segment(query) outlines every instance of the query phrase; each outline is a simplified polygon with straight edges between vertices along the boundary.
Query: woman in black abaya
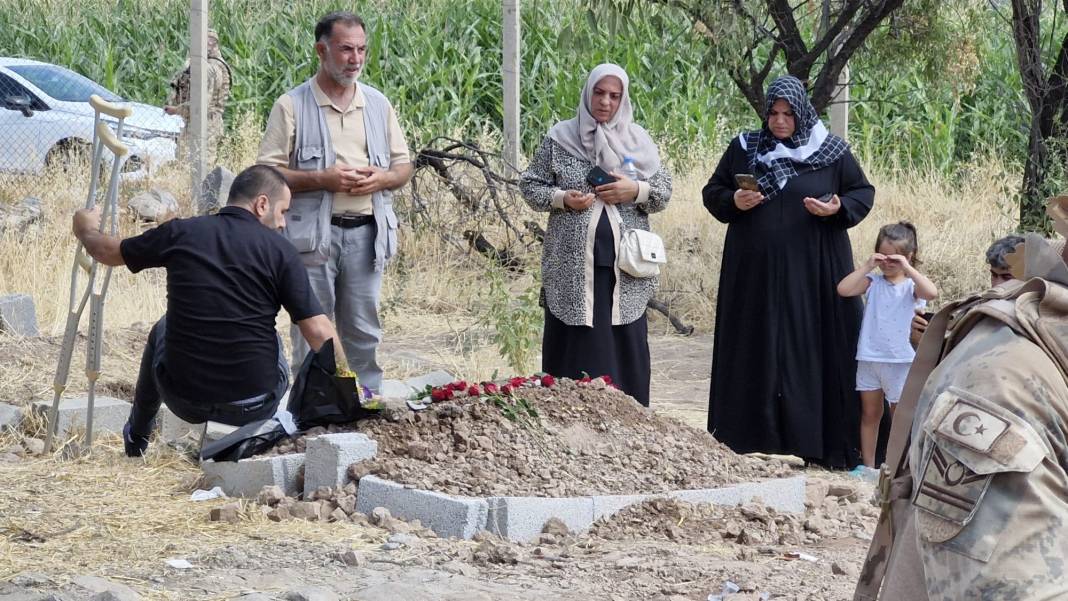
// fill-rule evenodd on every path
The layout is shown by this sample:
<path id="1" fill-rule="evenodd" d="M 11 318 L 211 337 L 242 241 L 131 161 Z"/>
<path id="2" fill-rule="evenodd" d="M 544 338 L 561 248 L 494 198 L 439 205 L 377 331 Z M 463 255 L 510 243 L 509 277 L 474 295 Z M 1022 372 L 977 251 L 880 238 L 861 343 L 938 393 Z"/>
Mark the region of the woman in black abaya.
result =
<path id="1" fill-rule="evenodd" d="M 863 309 L 859 298 L 841 298 L 836 292 L 837 282 L 854 268 L 847 229 L 859 223 L 873 207 L 874 191 L 844 140 L 828 132 L 812 106 L 800 81 L 790 75 L 777 78 L 767 90 L 766 116 L 761 130 L 742 133 L 731 142 L 703 191 L 704 205 L 717 220 L 728 224 L 719 282 L 711 383 L 708 430 L 735 451 L 788 454 L 831 467 L 851 467 L 857 464 L 859 400 L 855 388 L 855 353 Z M 735 178 L 739 173 L 755 176 L 760 191 L 740 190 Z"/>

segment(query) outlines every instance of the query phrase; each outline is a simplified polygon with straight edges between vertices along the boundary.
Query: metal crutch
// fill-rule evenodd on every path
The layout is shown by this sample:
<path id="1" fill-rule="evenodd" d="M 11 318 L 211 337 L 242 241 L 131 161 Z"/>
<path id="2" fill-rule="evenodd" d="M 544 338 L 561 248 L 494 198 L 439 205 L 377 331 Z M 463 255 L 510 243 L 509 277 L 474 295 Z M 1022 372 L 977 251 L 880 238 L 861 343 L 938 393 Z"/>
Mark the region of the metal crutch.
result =
<path id="1" fill-rule="evenodd" d="M 104 302 L 113 268 L 105 265 L 102 277 L 97 279 L 100 263 L 85 253 L 83 245 L 79 242 L 76 250 L 71 272 L 71 282 L 68 312 L 60 356 L 53 384 L 54 396 L 49 414 L 44 450 L 46 454 L 51 452 L 58 425 L 59 407 L 62 393 L 66 390 L 74 345 L 82 314 L 88 302 L 90 309 L 86 365 L 86 375 L 89 382 L 87 400 L 85 451 L 91 449 L 93 434 L 93 413 L 95 398 L 95 386 L 100 373 Z M 96 205 L 100 173 L 105 146 L 110 150 L 113 158 L 107 192 L 104 198 L 100 229 L 103 234 L 107 228 L 112 236 L 117 236 L 117 204 L 119 175 L 129 153 L 128 148 L 120 142 L 124 122 L 132 113 L 132 109 L 107 102 L 97 95 L 92 95 L 89 102 L 95 111 L 90 184 L 85 208 L 90 209 Z M 84 269 L 88 274 L 84 290 L 78 299 L 79 269 Z M 102 117 L 102 113 L 114 117 L 117 121 L 114 134 Z"/>

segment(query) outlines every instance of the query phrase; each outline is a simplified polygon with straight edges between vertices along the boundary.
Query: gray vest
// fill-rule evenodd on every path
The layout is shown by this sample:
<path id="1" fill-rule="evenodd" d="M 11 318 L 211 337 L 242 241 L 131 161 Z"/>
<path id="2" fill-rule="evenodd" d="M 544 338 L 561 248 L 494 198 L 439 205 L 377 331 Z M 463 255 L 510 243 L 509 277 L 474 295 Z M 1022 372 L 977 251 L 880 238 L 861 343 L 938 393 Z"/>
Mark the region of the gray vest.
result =
<path id="1" fill-rule="evenodd" d="M 322 170 L 334 165 L 336 157 L 323 113 L 315 98 L 311 79 L 287 93 L 293 98 L 296 136 L 288 168 L 296 170 Z M 301 253 L 302 258 L 307 265 L 320 265 L 329 258 L 330 232 L 330 216 L 332 211 L 333 193 L 325 190 L 294 193 L 287 221 L 286 235 Z M 389 103 L 385 96 L 375 88 L 358 82 L 366 102 L 363 112 L 367 147 L 370 164 L 388 170 L 390 166 L 390 148 L 387 134 L 388 126 Z M 398 220 L 392 205 L 392 190 L 382 190 L 372 195 L 372 208 L 377 230 L 375 241 L 375 270 L 382 271 L 390 258 L 396 253 Z"/>

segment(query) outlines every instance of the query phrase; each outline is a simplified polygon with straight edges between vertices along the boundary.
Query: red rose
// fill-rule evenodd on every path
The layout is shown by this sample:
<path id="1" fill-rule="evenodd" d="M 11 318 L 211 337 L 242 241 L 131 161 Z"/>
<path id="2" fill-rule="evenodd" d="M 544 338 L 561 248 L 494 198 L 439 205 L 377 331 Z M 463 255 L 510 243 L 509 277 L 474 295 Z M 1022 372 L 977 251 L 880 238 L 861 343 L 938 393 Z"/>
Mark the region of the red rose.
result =
<path id="1" fill-rule="evenodd" d="M 504 384 L 500 389 L 501 394 L 506 395 L 511 395 L 512 393 L 512 386 L 508 384 Z"/>
<path id="2" fill-rule="evenodd" d="M 431 401 L 438 402 L 446 400 L 451 397 L 451 392 L 446 389 L 440 388 L 434 388 L 431 392 Z"/>
<path id="3" fill-rule="evenodd" d="M 454 383 L 454 387 L 453 389 L 458 391 L 468 389 L 468 384 L 463 380 L 459 380 Z"/>
<path id="4" fill-rule="evenodd" d="M 498 393 L 498 387 L 495 383 L 491 382 L 484 382 L 482 386 L 485 393 L 488 394 L 494 394 Z"/>
<path id="5" fill-rule="evenodd" d="M 592 381 L 591 377 L 587 375 L 583 377 L 578 380 L 579 383 L 588 383 Z"/>
<path id="6" fill-rule="evenodd" d="M 611 386 L 613 386 L 613 382 L 611 376 L 606 374 L 601 376 L 606 385 Z"/>
<path id="7" fill-rule="evenodd" d="M 478 385 L 472 385 L 467 389 L 468 396 L 475 397 L 480 396 L 480 391 Z"/>
<path id="8" fill-rule="evenodd" d="M 527 380 L 526 378 L 522 377 L 514 377 L 509 380 L 510 387 L 514 388 L 518 388 L 522 386 Z"/>
<path id="9" fill-rule="evenodd" d="M 546 374 L 540 377 L 540 381 L 542 386 L 547 387 L 551 387 L 555 385 L 555 379 L 552 375 Z"/>

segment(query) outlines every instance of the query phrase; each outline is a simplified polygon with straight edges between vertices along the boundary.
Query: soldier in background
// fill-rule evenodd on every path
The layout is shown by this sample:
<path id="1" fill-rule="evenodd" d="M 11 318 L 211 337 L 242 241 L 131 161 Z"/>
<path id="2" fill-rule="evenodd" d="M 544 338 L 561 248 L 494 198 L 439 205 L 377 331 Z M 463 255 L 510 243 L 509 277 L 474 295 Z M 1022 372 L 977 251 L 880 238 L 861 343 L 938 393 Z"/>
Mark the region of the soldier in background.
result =
<path id="1" fill-rule="evenodd" d="M 1068 598 L 1068 413 L 1068 259 L 1063 240 L 1049 241 L 1032 234 L 1010 258 L 1013 279 L 966 303 L 950 305 L 931 321 L 936 335 L 924 336 L 898 411 L 888 454 L 889 467 L 879 491 L 885 506 L 854 599 L 955 601 L 959 600 L 1024 601 Z M 1062 236 L 1068 233 L 1068 200 L 1067 196 L 1050 200 L 1049 212 Z"/>
<path id="2" fill-rule="evenodd" d="M 223 116 L 226 102 L 229 97 L 232 80 L 232 73 L 230 67 L 223 59 L 220 51 L 217 32 L 209 30 L 207 37 L 207 91 L 208 95 L 207 110 L 207 139 L 205 151 L 205 163 L 209 168 L 215 165 L 217 148 L 223 132 Z M 170 85 L 171 91 L 164 109 L 168 114 L 180 116 L 185 122 L 179 140 L 178 157 L 188 159 L 190 140 L 189 134 L 191 87 L 190 75 L 191 71 L 189 59 L 174 77 Z"/>

